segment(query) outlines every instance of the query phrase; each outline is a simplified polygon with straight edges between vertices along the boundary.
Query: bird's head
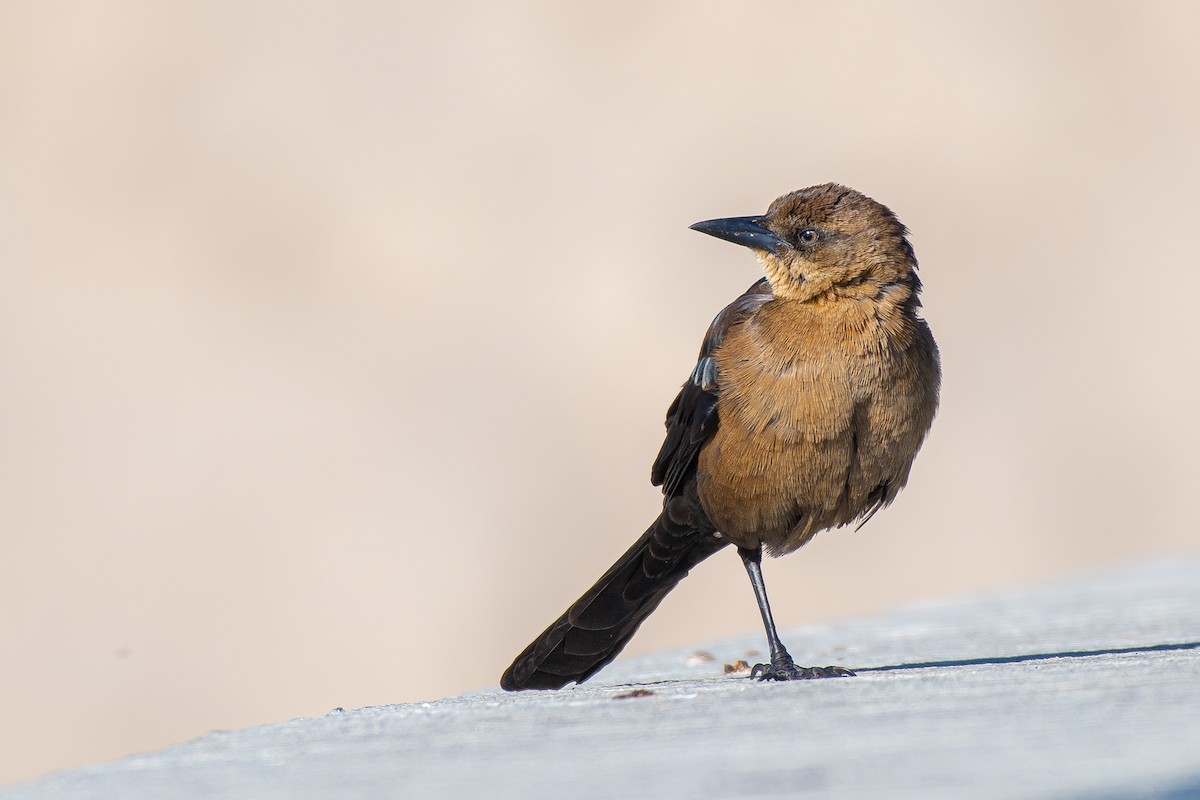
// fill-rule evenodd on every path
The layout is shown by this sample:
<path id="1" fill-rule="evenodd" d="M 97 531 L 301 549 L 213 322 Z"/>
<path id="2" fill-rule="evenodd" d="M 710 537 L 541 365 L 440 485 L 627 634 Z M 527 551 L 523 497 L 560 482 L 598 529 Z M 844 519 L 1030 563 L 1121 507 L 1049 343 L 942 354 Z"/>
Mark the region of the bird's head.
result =
<path id="1" fill-rule="evenodd" d="M 805 301 L 823 298 L 876 293 L 885 287 L 905 288 L 914 296 L 920 290 L 915 256 L 906 236 L 907 230 L 887 207 L 848 187 L 830 183 L 793 191 L 776 199 L 763 216 L 716 219 L 697 223 L 690 228 L 755 249 L 776 297 Z"/>

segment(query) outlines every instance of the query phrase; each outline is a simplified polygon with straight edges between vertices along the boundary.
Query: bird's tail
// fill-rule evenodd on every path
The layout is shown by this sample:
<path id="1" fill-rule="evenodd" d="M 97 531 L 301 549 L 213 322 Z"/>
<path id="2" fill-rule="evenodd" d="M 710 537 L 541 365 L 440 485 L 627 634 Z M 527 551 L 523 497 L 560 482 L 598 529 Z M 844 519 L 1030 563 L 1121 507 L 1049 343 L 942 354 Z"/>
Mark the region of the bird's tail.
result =
<path id="1" fill-rule="evenodd" d="M 640 625 L 691 568 L 729 543 L 714 535 L 710 524 L 696 503 L 681 497 L 670 500 L 661 515 L 619 560 L 593 586 L 516 658 L 501 678 L 501 688 L 510 691 L 529 689 L 557 689 L 571 682 L 582 683 L 616 657 Z"/>

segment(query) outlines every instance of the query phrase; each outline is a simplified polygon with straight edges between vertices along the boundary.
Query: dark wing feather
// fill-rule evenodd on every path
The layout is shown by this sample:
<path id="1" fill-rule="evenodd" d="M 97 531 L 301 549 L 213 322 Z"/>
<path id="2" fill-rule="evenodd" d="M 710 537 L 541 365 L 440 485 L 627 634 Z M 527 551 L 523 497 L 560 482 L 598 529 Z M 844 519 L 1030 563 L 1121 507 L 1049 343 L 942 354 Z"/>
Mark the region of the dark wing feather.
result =
<path id="1" fill-rule="evenodd" d="M 651 478 L 653 485 L 661 486 L 668 497 L 676 496 L 694 474 L 698 457 L 703 445 L 716 431 L 718 424 L 719 377 L 713 356 L 732 327 L 745 321 L 774 296 L 765 277 L 757 282 L 715 317 L 705 336 L 694 371 L 669 408 L 666 417 L 666 437 L 652 468 Z"/>

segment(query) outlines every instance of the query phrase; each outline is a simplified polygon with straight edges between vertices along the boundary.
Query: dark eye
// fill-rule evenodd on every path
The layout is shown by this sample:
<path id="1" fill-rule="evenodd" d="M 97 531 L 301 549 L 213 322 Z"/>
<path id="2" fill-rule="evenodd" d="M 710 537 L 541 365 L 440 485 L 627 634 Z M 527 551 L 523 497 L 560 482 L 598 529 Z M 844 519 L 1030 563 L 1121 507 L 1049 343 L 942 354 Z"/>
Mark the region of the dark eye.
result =
<path id="1" fill-rule="evenodd" d="M 798 236 L 798 241 L 803 245 L 810 246 L 815 244 L 820 241 L 821 235 L 819 231 L 814 229 L 809 228 L 801 231 Z"/>

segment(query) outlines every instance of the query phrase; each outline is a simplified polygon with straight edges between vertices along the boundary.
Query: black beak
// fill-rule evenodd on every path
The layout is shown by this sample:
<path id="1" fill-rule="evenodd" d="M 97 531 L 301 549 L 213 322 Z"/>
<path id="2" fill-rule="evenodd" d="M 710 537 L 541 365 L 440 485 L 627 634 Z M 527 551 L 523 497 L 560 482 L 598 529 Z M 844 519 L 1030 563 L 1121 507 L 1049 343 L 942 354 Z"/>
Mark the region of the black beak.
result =
<path id="1" fill-rule="evenodd" d="M 777 255 L 782 247 L 790 247 L 789 243 L 761 225 L 765 217 L 753 216 L 707 220 L 690 225 L 690 229 L 694 230 L 758 250 L 762 250 Z"/>

